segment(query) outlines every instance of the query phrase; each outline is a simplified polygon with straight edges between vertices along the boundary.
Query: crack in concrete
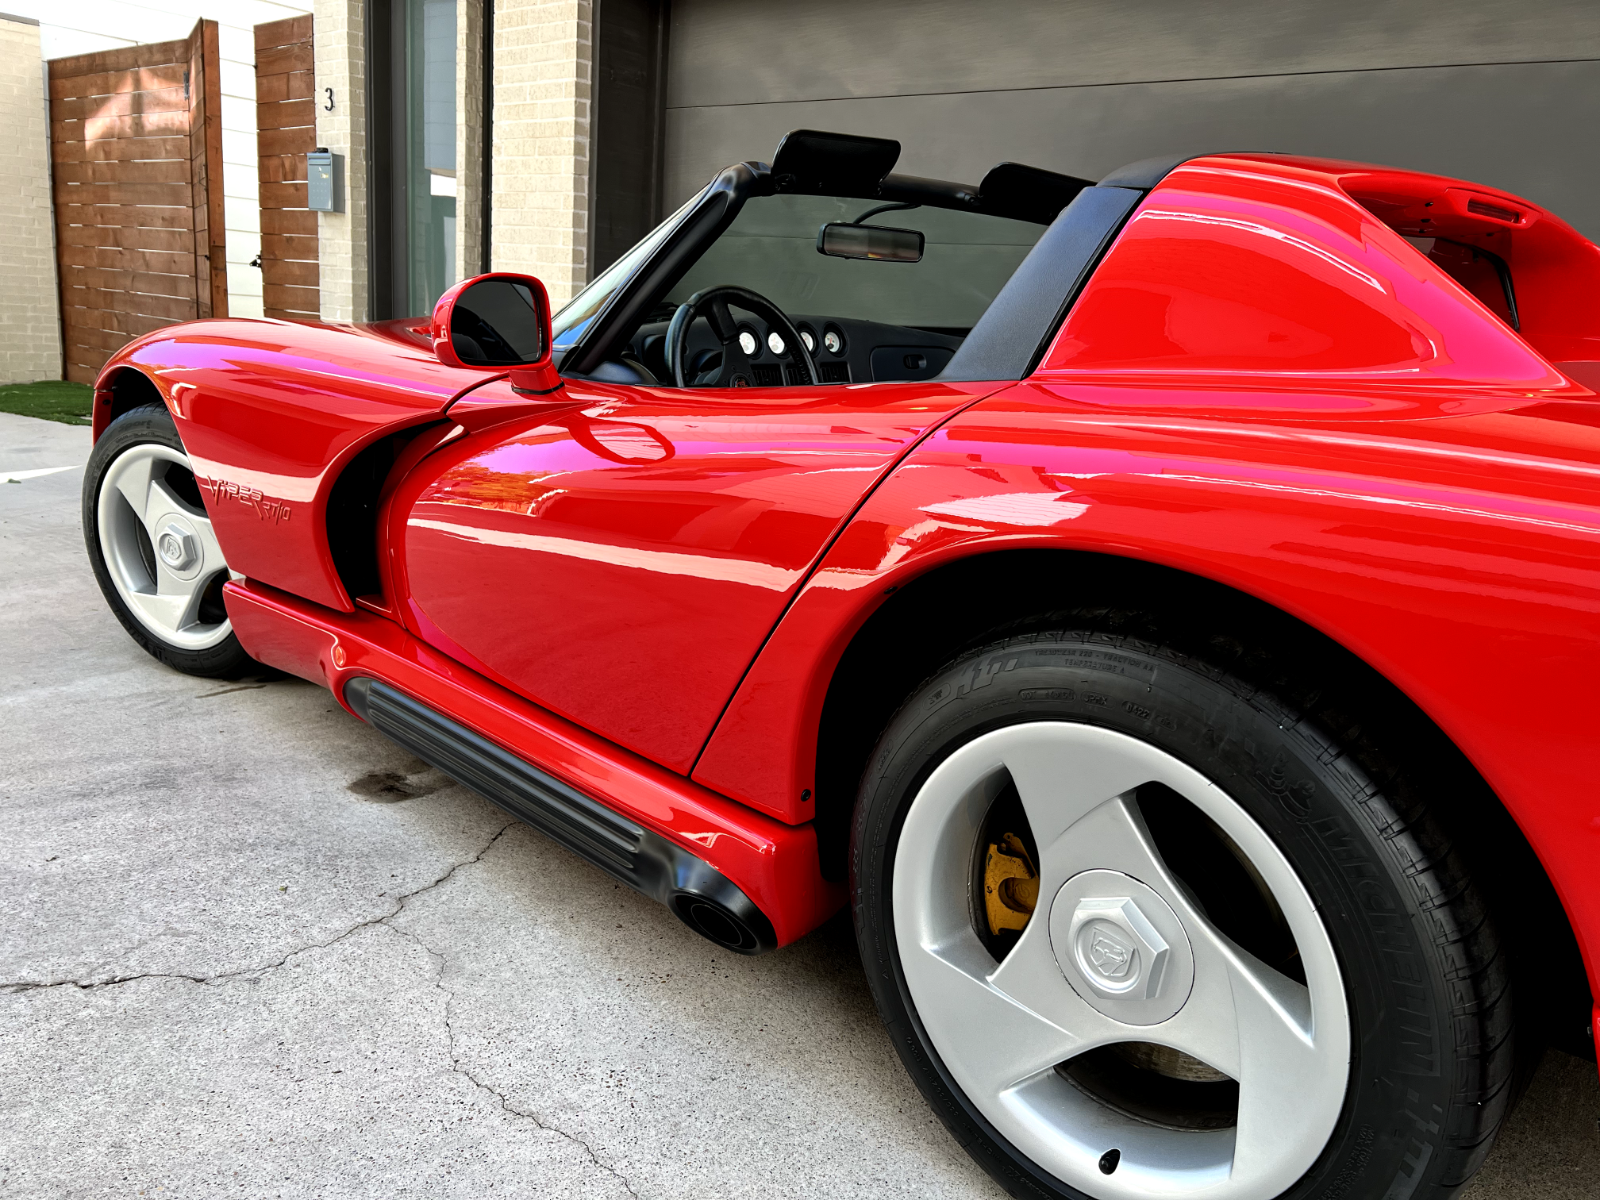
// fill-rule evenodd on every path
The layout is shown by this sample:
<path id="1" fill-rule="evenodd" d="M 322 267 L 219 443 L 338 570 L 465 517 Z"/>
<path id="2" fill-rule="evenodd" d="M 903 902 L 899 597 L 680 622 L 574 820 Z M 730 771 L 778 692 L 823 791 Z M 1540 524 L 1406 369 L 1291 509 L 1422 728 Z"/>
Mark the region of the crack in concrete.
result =
<path id="1" fill-rule="evenodd" d="M 206 984 L 259 975 L 281 968 L 298 955 L 332 946 L 367 928 L 386 923 L 403 912 L 408 901 L 444 884 L 459 870 L 480 861 L 500 838 L 519 822 L 511 821 L 497 831 L 476 854 L 451 866 L 446 872 L 430 882 L 396 898 L 393 908 L 383 915 L 357 923 L 331 939 L 298 947 L 285 953 L 280 959 L 265 965 L 209 975 L 199 975 L 176 972 L 160 972 L 114 977 L 109 979 L 86 982 L 75 980 L 37 981 L 19 981 L 0 984 L 0 994 L 13 994 L 70 987 L 83 991 L 94 990 L 147 979 L 171 979 Z"/>
<path id="2" fill-rule="evenodd" d="M 415 932 L 398 927 L 386 919 L 384 923 L 397 934 L 410 940 L 435 961 L 438 970 L 433 984 L 445 997 L 442 1015 L 447 1037 L 452 1072 L 460 1075 L 477 1088 L 489 1094 L 506 1113 L 530 1121 L 540 1130 L 554 1133 L 580 1147 L 592 1163 L 602 1171 L 613 1177 L 637 1200 L 639 1195 L 628 1178 L 614 1166 L 602 1160 L 587 1141 L 541 1118 L 538 1114 L 516 1106 L 504 1093 L 480 1078 L 462 1062 L 456 1047 L 457 1039 L 451 1013 L 456 993 L 444 983 L 447 960 L 444 954 L 430 946 Z"/>
<path id="3" fill-rule="evenodd" d="M 421 937 L 392 923 L 413 899 L 445 884 L 460 870 L 481 861 L 503 835 L 520 823 L 512 820 L 499 829 L 474 855 L 452 865 L 446 872 L 425 885 L 397 897 L 392 908 L 383 915 L 356 923 L 331 939 L 298 947 L 274 962 L 262 966 L 211 975 L 198 975 L 172 972 L 131 975 L 90 982 L 72 980 L 50 981 L 22 981 L 0 984 L 0 995 L 68 987 L 86 991 L 147 979 L 172 979 L 204 984 L 260 975 L 282 967 L 295 956 L 335 945 L 362 930 L 381 925 L 414 943 L 438 964 L 433 986 L 445 995 L 443 1014 L 452 1071 L 490 1095 L 507 1114 L 532 1122 L 539 1130 L 556 1134 L 580 1147 L 597 1168 L 618 1180 L 631 1197 L 639 1195 L 625 1175 L 599 1157 L 592 1146 L 583 1139 L 544 1120 L 535 1113 L 520 1108 L 495 1087 L 481 1079 L 460 1060 L 451 1012 L 456 993 L 443 982 L 447 961 L 443 953 L 428 945 Z"/>

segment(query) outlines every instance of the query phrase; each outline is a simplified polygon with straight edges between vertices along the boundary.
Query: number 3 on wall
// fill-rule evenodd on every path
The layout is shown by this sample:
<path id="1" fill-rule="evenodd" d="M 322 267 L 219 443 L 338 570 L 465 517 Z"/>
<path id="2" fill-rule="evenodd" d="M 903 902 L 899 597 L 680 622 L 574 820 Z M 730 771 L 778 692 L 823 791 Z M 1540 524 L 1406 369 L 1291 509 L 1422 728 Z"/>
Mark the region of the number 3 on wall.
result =
<path id="1" fill-rule="evenodd" d="M 334 90 L 330 87 L 324 89 L 327 97 L 327 102 L 324 107 L 324 111 L 333 111 L 335 106 L 334 101 Z"/>

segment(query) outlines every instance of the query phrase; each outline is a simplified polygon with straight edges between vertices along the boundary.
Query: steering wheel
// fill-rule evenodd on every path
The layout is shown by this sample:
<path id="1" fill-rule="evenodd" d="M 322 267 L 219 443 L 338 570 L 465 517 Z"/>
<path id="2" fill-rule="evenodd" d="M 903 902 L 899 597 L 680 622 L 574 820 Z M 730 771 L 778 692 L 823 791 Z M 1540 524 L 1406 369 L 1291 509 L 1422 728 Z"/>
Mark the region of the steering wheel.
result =
<path id="1" fill-rule="evenodd" d="M 665 356 L 677 386 L 738 387 L 753 385 L 752 356 L 747 354 L 739 343 L 739 328 L 729 311 L 730 304 L 760 317 L 783 338 L 790 353 L 803 369 L 809 384 L 818 380 L 816 365 L 798 330 L 786 314 L 769 300 L 750 290 L 736 286 L 724 285 L 701 290 L 680 305 L 672 317 L 666 336 Z M 687 359 L 689 330 L 694 321 L 704 314 L 722 348 L 722 362 L 716 378 L 709 382 L 691 378 Z"/>

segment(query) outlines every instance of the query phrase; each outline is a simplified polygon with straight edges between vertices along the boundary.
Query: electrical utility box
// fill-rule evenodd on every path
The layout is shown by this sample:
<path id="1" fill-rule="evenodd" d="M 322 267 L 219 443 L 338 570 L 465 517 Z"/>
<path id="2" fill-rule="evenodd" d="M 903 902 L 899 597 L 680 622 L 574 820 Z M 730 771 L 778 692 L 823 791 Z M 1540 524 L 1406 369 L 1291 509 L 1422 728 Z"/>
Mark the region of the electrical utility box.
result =
<path id="1" fill-rule="evenodd" d="M 344 156 L 320 147 L 307 154 L 308 209 L 321 212 L 344 212 Z"/>

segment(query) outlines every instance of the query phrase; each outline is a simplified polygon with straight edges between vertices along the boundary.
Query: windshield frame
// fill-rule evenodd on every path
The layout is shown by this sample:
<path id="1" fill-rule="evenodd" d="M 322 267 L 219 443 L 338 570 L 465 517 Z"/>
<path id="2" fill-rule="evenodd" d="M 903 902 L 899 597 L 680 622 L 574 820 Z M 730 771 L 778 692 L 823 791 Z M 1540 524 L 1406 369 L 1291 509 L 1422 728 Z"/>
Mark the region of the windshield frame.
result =
<path id="1" fill-rule="evenodd" d="M 562 375 L 585 378 L 621 352 L 631 334 L 658 297 L 665 296 L 738 215 L 748 197 L 787 191 L 822 194 L 794 185 L 790 176 L 775 179 L 769 163 L 745 162 L 727 168 L 679 211 L 645 240 L 651 245 L 635 247 L 625 257 L 633 273 L 616 272 L 617 263 L 561 310 L 563 314 L 604 280 L 609 290 L 592 317 L 585 317 L 575 339 L 554 349 Z M 1014 210 L 1013 197 L 986 200 L 980 187 L 940 180 L 891 173 L 870 187 L 863 187 L 857 198 L 869 202 L 907 201 L 933 207 L 982 211 L 1049 226 L 1056 211 L 1027 214 Z M 1085 188 L 1094 186 L 1089 181 L 1053 176 Z M 827 195 L 850 194 L 830 187 Z M 575 319 L 562 332 L 579 327 Z"/>
<path id="2" fill-rule="evenodd" d="M 667 240 L 704 195 L 703 191 L 687 201 L 574 296 L 552 318 L 551 345 L 558 362 L 587 329 L 603 318 L 607 306 L 616 291 L 663 242 Z"/>

